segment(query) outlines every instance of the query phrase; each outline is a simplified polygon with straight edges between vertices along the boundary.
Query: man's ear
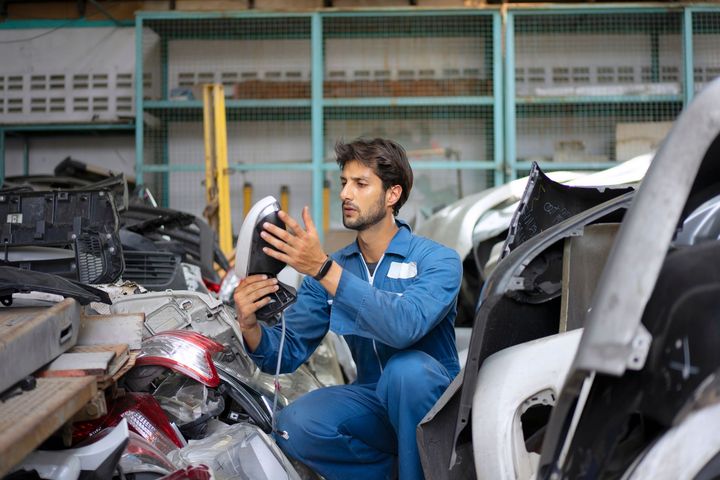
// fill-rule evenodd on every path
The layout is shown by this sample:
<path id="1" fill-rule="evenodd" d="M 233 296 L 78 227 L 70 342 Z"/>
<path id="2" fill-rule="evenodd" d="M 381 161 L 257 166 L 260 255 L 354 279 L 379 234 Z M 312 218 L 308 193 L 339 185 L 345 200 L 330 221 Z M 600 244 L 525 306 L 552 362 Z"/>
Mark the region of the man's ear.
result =
<path id="1" fill-rule="evenodd" d="M 399 201 L 402 191 L 402 187 L 399 185 L 394 185 L 387 189 L 386 194 L 386 206 L 393 206 Z"/>

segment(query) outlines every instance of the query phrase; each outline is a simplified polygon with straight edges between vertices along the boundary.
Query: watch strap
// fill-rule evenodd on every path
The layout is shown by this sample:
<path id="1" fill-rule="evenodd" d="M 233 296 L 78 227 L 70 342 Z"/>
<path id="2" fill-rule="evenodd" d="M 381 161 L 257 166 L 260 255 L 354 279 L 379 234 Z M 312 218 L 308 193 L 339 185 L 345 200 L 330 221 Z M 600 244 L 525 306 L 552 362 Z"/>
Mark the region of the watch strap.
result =
<path id="1" fill-rule="evenodd" d="M 318 272 L 313 278 L 319 281 L 325 277 L 329 271 L 333 263 L 332 257 L 328 256 L 327 256 L 325 261 Z"/>

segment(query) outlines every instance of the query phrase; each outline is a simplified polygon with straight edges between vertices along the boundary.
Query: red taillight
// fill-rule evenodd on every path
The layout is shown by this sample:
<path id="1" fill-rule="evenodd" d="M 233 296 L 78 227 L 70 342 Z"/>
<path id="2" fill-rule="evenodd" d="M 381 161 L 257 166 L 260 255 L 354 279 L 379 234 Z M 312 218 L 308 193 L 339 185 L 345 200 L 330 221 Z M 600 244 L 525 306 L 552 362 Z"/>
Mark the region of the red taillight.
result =
<path id="1" fill-rule="evenodd" d="M 165 413 L 155 398 L 151 394 L 135 393 L 129 393 L 115 400 L 109 407 L 108 414 L 99 419 L 85 422 L 78 422 L 73 425 L 73 444 L 97 433 L 104 428 L 117 425 L 124 417 L 127 421 L 130 429 L 137 433 L 163 453 L 166 454 L 173 450 L 183 447 L 184 443 L 170 423 Z"/>
<path id="2" fill-rule="evenodd" d="M 121 463 L 129 464 L 134 463 L 142 466 L 149 465 L 161 468 L 168 472 L 173 472 L 177 467 L 168 459 L 166 455 L 138 434 L 134 432 L 130 432 L 129 442 L 125 450 Z M 129 473 L 127 469 L 124 469 L 125 473 Z"/>
<path id="3" fill-rule="evenodd" d="M 209 468 L 204 465 L 198 465 L 196 466 L 190 466 L 172 473 L 158 480 L 211 480 L 211 476 Z"/>
<path id="4" fill-rule="evenodd" d="M 210 292 L 211 291 L 217 293 L 220 291 L 221 285 L 217 283 L 211 281 L 207 279 L 203 278 L 203 282 Z"/>
<path id="5" fill-rule="evenodd" d="M 157 365 L 166 367 L 183 374 L 213 388 L 221 383 L 212 359 L 212 355 L 221 351 L 225 348 L 217 342 L 196 332 L 185 330 L 174 330 L 159 333 L 143 341 L 141 352 L 136 361 L 136 365 Z"/>

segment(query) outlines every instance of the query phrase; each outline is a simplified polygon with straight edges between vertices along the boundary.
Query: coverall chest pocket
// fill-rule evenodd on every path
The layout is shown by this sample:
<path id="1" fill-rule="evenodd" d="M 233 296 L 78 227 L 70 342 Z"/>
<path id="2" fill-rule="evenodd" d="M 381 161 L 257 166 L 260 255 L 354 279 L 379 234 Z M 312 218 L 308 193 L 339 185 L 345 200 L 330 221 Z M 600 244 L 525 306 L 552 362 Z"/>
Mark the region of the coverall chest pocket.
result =
<path id="1" fill-rule="evenodd" d="M 417 267 L 415 262 L 392 262 L 389 267 L 386 275 L 382 280 L 382 289 L 388 291 L 395 293 L 403 293 L 408 287 L 414 283 L 417 277 Z"/>

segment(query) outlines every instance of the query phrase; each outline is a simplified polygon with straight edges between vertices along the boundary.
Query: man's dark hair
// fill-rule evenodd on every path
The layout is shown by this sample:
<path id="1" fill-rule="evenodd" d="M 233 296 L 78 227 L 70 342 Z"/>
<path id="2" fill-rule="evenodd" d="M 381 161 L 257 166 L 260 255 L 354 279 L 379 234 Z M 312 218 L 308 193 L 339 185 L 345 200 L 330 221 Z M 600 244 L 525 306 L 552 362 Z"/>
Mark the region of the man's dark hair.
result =
<path id="1" fill-rule="evenodd" d="M 389 139 L 376 138 L 372 140 L 358 139 L 350 143 L 337 142 L 335 146 L 335 152 L 339 166 L 342 170 L 347 162 L 355 160 L 372 169 L 381 180 L 385 191 L 395 185 L 400 185 L 402 190 L 399 200 L 394 206 L 394 212 L 396 216 L 408 197 L 413 183 L 413 174 L 405 151 L 401 145 Z"/>

